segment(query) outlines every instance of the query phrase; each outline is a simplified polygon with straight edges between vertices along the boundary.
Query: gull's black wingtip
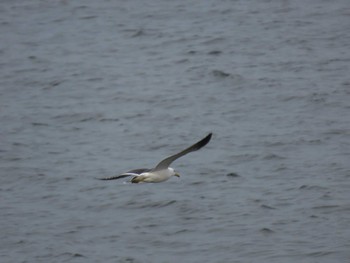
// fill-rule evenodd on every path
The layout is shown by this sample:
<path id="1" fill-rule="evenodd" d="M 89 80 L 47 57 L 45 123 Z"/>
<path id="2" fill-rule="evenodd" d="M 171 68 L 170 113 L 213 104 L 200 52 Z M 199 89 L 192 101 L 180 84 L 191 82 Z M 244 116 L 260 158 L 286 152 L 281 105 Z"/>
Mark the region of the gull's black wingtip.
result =
<path id="1" fill-rule="evenodd" d="M 210 132 L 204 139 L 206 142 L 207 140 L 207 144 L 211 139 L 212 135 L 212 132 Z"/>
<path id="2" fill-rule="evenodd" d="M 212 135 L 212 133 L 209 133 L 207 136 L 200 141 L 198 143 L 198 147 L 201 148 L 205 146 L 211 139 Z"/>

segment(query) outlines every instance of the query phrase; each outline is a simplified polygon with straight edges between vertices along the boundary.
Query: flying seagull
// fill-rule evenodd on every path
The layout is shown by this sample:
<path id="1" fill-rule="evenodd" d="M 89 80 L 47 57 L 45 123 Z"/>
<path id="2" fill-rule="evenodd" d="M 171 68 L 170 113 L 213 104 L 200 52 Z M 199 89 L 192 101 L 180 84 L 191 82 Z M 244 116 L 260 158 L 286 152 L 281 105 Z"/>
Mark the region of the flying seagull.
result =
<path id="1" fill-rule="evenodd" d="M 154 168 L 150 169 L 144 168 L 134 169 L 116 176 L 109 177 L 105 178 L 101 178 L 100 180 L 113 180 L 133 176 L 131 180 L 132 183 L 156 183 L 165 181 L 169 179 L 170 177 L 174 176 L 181 177 L 173 168 L 169 167 L 175 160 L 191 152 L 196 151 L 200 149 L 206 145 L 211 139 L 212 133 L 209 133 L 206 137 L 189 147 L 175 154 L 164 159 L 157 164 Z"/>

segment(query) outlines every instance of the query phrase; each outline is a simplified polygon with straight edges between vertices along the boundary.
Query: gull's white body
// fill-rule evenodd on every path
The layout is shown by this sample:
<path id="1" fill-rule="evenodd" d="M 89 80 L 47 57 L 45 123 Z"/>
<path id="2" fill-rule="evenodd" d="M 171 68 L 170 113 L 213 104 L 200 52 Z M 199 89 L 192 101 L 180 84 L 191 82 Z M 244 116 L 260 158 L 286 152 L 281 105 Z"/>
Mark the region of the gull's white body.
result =
<path id="1" fill-rule="evenodd" d="M 161 170 L 154 172 L 145 172 L 138 175 L 133 178 L 133 181 L 158 183 L 165 181 L 176 175 L 174 169 L 169 167 L 169 168 Z"/>

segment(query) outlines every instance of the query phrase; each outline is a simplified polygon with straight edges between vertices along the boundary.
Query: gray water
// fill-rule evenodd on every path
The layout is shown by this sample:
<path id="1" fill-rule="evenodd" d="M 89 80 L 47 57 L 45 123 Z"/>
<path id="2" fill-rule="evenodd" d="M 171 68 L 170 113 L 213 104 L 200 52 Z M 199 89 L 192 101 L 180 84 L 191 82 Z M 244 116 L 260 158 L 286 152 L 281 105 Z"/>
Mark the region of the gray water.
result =
<path id="1" fill-rule="evenodd" d="M 1 62 L 0 81 L 0 181 L 0 257 L 2 262 L 275 262 L 350 262 L 350 164 L 349 160 L 350 150 L 350 5 L 348 0 L 322 1 L 229 1 L 225 0 L 185 1 L 107 1 L 79 0 L 73 1 L 7 0 L 0 3 Z M 164 157 L 183 149 L 205 136 L 209 131 L 214 133 L 212 140 L 204 149 L 177 160 L 173 165 L 182 175 L 160 184 L 130 184 L 126 180 L 100 181 L 95 178 L 111 176 L 137 167 L 152 167 Z"/>

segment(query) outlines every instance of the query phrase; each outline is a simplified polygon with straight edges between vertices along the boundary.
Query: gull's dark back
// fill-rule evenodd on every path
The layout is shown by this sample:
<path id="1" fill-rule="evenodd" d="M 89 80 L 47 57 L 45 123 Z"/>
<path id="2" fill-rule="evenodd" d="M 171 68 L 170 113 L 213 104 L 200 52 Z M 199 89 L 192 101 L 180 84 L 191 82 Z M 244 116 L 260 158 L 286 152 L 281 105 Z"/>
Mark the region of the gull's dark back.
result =
<path id="1" fill-rule="evenodd" d="M 173 155 L 166 158 L 159 163 L 158 163 L 156 167 L 152 169 L 152 171 L 156 171 L 160 170 L 167 169 L 172 162 L 181 157 L 191 152 L 196 151 L 200 149 L 206 145 L 210 141 L 212 134 L 213 133 L 209 133 L 206 137 L 189 147 L 176 154 Z"/>

